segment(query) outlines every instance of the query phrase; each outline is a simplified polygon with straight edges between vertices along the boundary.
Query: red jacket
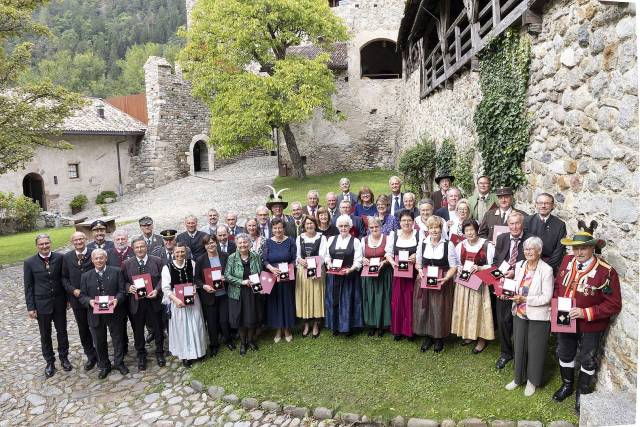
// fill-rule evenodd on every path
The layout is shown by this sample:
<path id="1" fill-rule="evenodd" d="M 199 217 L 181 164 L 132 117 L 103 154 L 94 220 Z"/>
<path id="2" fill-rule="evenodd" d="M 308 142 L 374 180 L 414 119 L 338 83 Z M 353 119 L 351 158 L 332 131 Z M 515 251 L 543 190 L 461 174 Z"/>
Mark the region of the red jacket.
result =
<path id="1" fill-rule="evenodd" d="M 620 312 L 622 305 L 619 278 L 615 269 L 598 257 L 583 271 L 578 271 L 572 255 L 566 255 L 563 259 L 555 280 L 554 297 L 571 297 L 576 299 L 576 307 L 583 309 L 584 319 L 577 319 L 577 332 L 598 332 L 606 330 L 609 324 L 609 319 Z"/>

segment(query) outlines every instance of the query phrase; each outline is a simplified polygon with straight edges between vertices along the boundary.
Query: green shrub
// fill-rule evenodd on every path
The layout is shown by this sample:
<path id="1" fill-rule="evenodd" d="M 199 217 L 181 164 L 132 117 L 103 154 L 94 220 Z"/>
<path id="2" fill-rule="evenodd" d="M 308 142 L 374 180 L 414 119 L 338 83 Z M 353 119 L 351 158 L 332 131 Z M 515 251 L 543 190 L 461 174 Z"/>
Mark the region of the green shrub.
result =
<path id="1" fill-rule="evenodd" d="M 401 155 L 398 168 L 403 177 L 406 186 L 414 192 L 421 199 L 424 195 L 430 193 L 435 174 L 436 162 L 436 150 L 434 141 L 424 134 L 417 145 L 408 149 Z"/>
<path id="2" fill-rule="evenodd" d="M 110 198 L 114 200 L 115 201 L 117 197 L 117 194 L 113 191 L 101 191 L 96 198 L 96 204 L 102 204 L 106 203 L 105 200 L 106 199 Z"/>
<path id="3" fill-rule="evenodd" d="M 453 140 L 446 138 L 442 143 L 439 148 L 437 152 L 436 159 L 436 172 L 439 174 L 453 173 L 455 166 L 457 156 L 457 152 L 455 144 Z M 454 175 L 457 182 L 457 176 Z"/>
<path id="4" fill-rule="evenodd" d="M 476 152 L 475 146 L 468 146 L 465 150 L 460 152 L 456 157 L 455 164 L 452 171 L 455 178 L 455 183 L 456 187 L 460 188 L 464 195 L 467 198 L 473 194 L 475 190 L 475 184 L 473 172 L 473 165 Z"/>
<path id="5" fill-rule="evenodd" d="M 102 216 L 106 216 L 108 214 L 108 210 L 106 205 L 104 204 L 100 204 L 99 206 L 101 210 Z"/>
<path id="6" fill-rule="evenodd" d="M 42 209 L 39 204 L 30 198 L 23 195 L 16 196 L 14 193 L 4 193 L 0 192 L 0 234 L 5 234 L 17 231 L 29 231 L 36 228 L 36 222 Z"/>
<path id="7" fill-rule="evenodd" d="M 84 209 L 88 203 L 88 199 L 86 195 L 82 194 L 80 194 L 75 196 L 69 204 L 72 209 L 80 211 Z"/>

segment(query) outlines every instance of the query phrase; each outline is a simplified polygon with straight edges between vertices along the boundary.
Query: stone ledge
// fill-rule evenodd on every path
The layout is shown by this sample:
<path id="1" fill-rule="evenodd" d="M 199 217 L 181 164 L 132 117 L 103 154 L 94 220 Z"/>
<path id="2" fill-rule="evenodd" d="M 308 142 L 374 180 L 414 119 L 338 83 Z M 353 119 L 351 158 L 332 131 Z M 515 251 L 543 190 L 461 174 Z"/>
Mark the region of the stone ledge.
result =
<path id="1" fill-rule="evenodd" d="M 605 425 L 609 426 L 618 425 L 635 425 L 636 421 L 635 417 L 636 411 L 636 396 L 629 392 L 621 392 L 612 393 L 596 392 L 581 396 L 581 401 L 580 426 L 600 426 Z"/>

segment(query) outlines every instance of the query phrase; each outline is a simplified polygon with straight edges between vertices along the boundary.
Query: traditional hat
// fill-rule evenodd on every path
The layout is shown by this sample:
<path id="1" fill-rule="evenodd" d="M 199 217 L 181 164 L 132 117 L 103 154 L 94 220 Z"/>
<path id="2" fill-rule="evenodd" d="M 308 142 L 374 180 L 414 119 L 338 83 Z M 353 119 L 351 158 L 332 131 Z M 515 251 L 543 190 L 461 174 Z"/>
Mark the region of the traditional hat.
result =
<path id="1" fill-rule="evenodd" d="M 153 223 L 153 221 L 151 217 L 147 216 L 143 216 L 143 217 L 139 219 L 139 225 L 152 225 Z"/>
<path id="2" fill-rule="evenodd" d="M 509 187 L 501 187 L 496 190 L 496 196 L 502 196 L 513 195 L 513 192 L 511 188 Z"/>
<path id="3" fill-rule="evenodd" d="M 592 220 L 588 228 L 583 220 L 578 220 L 578 227 L 581 231 L 577 232 L 572 238 L 567 237 L 561 240 L 561 244 L 568 246 L 595 246 L 597 250 L 606 246 L 606 241 L 599 239 L 594 238 L 593 231 L 597 228 L 598 224 L 595 220 Z"/>
<path id="4" fill-rule="evenodd" d="M 107 227 L 105 222 L 101 220 L 96 220 L 92 222 L 90 228 L 92 230 L 99 228 L 104 228 L 106 229 Z"/>
<path id="5" fill-rule="evenodd" d="M 276 191 L 274 187 L 267 185 L 268 188 L 271 189 L 271 194 L 269 195 L 269 199 L 266 203 L 267 209 L 271 209 L 273 205 L 279 204 L 282 205 L 283 209 L 287 207 L 288 206 L 288 202 L 284 201 L 284 200 L 280 194 L 284 191 L 289 189 L 285 188 L 278 191 Z"/>
<path id="6" fill-rule="evenodd" d="M 434 180 L 436 183 L 438 185 L 441 179 L 448 178 L 452 184 L 455 179 L 455 178 L 452 174 L 448 172 L 440 171 L 437 175 Z"/>
<path id="7" fill-rule="evenodd" d="M 176 237 L 177 233 L 177 231 L 173 229 L 168 229 L 166 230 L 162 230 L 160 233 L 164 240 L 172 240 Z"/>

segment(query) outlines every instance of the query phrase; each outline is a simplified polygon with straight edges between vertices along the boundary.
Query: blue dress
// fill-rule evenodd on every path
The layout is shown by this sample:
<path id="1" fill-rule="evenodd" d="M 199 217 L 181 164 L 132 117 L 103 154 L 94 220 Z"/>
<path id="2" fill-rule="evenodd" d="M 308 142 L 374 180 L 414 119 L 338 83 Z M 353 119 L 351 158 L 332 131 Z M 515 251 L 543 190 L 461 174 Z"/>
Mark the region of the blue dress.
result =
<path id="1" fill-rule="evenodd" d="M 355 207 L 355 215 L 360 217 L 365 216 L 375 216 L 377 213 L 377 208 L 375 204 L 373 204 L 368 207 L 364 207 L 361 203 L 357 203 Z"/>
<path id="2" fill-rule="evenodd" d="M 295 303 L 295 280 L 277 282 L 266 299 L 267 313 L 266 321 L 267 325 L 273 328 L 292 328 L 295 323 L 295 316 L 296 312 Z M 296 245 L 294 240 L 290 237 L 279 243 L 274 241 L 270 238 L 266 240 L 264 248 L 263 257 L 265 267 L 269 264 L 275 267 L 280 263 L 286 262 L 295 264 L 296 258 Z"/>

